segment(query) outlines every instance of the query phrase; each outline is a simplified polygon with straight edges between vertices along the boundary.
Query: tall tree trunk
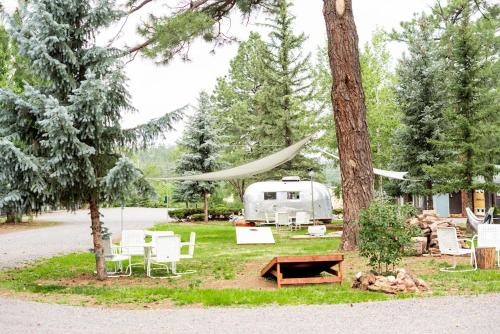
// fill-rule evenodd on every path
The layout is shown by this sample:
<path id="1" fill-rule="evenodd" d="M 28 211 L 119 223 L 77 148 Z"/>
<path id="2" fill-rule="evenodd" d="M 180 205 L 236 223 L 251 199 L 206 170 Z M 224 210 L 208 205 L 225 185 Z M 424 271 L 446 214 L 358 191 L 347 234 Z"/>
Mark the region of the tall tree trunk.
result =
<path id="1" fill-rule="evenodd" d="M 16 223 L 16 219 L 17 217 L 15 212 L 13 211 L 9 211 L 8 213 L 7 211 L 6 219 L 6 223 Z"/>
<path id="2" fill-rule="evenodd" d="M 342 183 L 342 191 L 344 215 L 344 228 L 341 246 L 342 250 L 355 250 L 358 244 L 358 226 L 357 221 L 360 209 L 367 207 L 373 198 L 374 188 L 374 179 L 364 99 L 361 78 L 358 49 L 358 39 L 353 16 L 351 0 L 324 0 L 323 12 L 326 26 L 328 41 L 328 53 L 333 82 L 331 94 L 339 152 Z"/>
<path id="3" fill-rule="evenodd" d="M 209 196 L 208 192 L 205 192 L 204 195 L 204 222 L 207 223 L 208 223 L 208 196 Z"/>
<path id="4" fill-rule="evenodd" d="M 427 193 L 425 196 L 425 202 L 426 200 L 425 206 L 426 210 L 433 210 L 434 208 L 433 204 L 432 187 L 432 182 L 430 181 L 426 181 L 425 188 L 426 186 Z"/>
<path id="5" fill-rule="evenodd" d="M 103 247 L 101 231 L 101 227 L 99 209 L 98 202 L 96 198 L 92 198 L 89 202 L 91 219 L 91 225 L 93 240 L 94 249 L 96 264 L 97 280 L 105 280 L 107 277 L 105 266 L 105 260 L 103 252 Z"/>

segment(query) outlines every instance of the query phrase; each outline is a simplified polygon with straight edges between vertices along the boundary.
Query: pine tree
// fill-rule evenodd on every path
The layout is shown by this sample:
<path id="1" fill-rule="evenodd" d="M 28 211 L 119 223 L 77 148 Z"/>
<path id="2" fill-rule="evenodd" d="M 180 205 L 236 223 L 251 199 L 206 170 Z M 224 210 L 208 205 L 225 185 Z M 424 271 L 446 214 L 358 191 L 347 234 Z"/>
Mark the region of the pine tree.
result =
<path id="1" fill-rule="evenodd" d="M 26 84 L 22 93 L 9 89 L 0 89 L 0 156 L 0 183 L 8 186 L 0 199 L 0 207 L 14 206 L 21 212 L 40 211 L 43 205 L 62 207 L 72 210 L 88 205 L 90 209 L 91 224 L 98 279 L 106 279 L 106 274 L 101 235 L 101 225 L 99 207 L 102 202 L 122 198 L 134 187 L 144 191 L 148 188 L 141 172 L 121 153 L 125 147 L 135 148 L 149 143 L 164 131 L 170 129 L 172 121 L 179 117 L 179 112 L 171 113 L 144 125 L 125 130 L 120 125 L 122 114 L 133 109 L 129 106 L 129 96 L 125 87 L 122 58 L 124 54 L 121 50 L 96 45 L 94 36 L 125 14 L 117 9 L 114 1 L 44 0 L 31 0 L 21 6 L 18 20 L 10 19 L 11 33 L 21 55 L 26 58 L 33 73 L 39 80 L 34 85 Z"/>
<path id="2" fill-rule="evenodd" d="M 259 155 L 269 154 L 269 147 L 282 148 L 287 147 L 313 133 L 315 129 L 311 127 L 319 116 L 308 104 L 313 98 L 312 86 L 312 70 L 310 66 L 310 54 L 304 55 L 302 51 L 307 37 L 302 33 L 294 34 L 293 27 L 295 17 L 290 13 L 291 3 L 287 0 L 276 0 L 271 5 L 269 11 L 270 16 L 267 21 L 266 26 L 270 28 L 268 50 L 264 55 L 262 73 L 264 80 L 262 100 L 263 106 L 258 129 L 259 145 L 254 148 Z M 282 166 L 266 174 L 266 177 L 276 177 L 293 174 L 293 175 L 306 176 L 308 167 L 318 170 L 317 165 L 302 155 L 298 156 Z"/>
<path id="3" fill-rule="evenodd" d="M 426 196 L 426 209 L 432 209 L 432 176 L 427 172 L 427 168 L 441 162 L 443 157 L 440 149 L 435 144 L 443 126 L 443 110 L 446 104 L 445 87 L 443 83 L 443 63 L 440 57 L 438 43 L 435 37 L 436 32 L 429 17 L 423 15 L 410 22 L 402 23 L 403 29 L 400 33 L 394 33 L 394 38 L 404 41 L 408 46 L 408 51 L 399 62 L 397 68 L 398 82 L 397 97 L 398 105 L 404 115 L 402 119 L 404 126 L 398 133 L 396 140 L 398 151 L 393 160 L 397 169 L 407 171 L 410 179 L 419 181 L 402 181 L 401 186 L 403 192 Z"/>
<path id="4" fill-rule="evenodd" d="M 178 160 L 177 171 L 180 175 L 187 175 L 201 173 L 206 173 L 215 171 L 218 166 L 218 159 L 219 145 L 217 141 L 217 132 L 214 119 L 211 112 L 211 104 L 210 99 L 207 93 L 201 92 L 198 102 L 198 108 L 194 116 L 188 124 L 181 140 L 179 143 L 186 151 Z M 193 198 L 202 197 L 204 201 L 204 220 L 208 223 L 208 197 L 214 190 L 216 186 L 215 182 L 205 181 L 182 181 L 176 194 L 184 193 L 183 198 L 176 198 L 186 201 L 192 200 Z"/>
<path id="5" fill-rule="evenodd" d="M 263 112 L 263 100 L 265 81 L 262 73 L 263 69 L 262 59 L 267 51 L 267 46 L 258 33 L 251 32 L 248 39 L 240 43 L 236 56 L 231 60 L 228 74 L 218 80 L 211 98 L 214 105 L 212 111 L 221 135 L 220 141 L 222 145 L 220 154 L 221 168 L 233 167 L 247 161 L 259 158 L 259 152 L 255 151 L 254 147 L 259 140 L 257 125 L 261 123 L 260 118 Z M 230 180 L 229 181 L 242 201 L 248 179 Z"/>
<path id="6" fill-rule="evenodd" d="M 500 149 L 492 143 L 498 142 L 500 124 L 497 110 L 490 108 L 495 104 L 490 98 L 495 99 L 496 94 L 492 92 L 492 87 L 498 87 L 498 70 L 494 70 L 498 65 L 498 38 L 494 22 L 498 22 L 498 5 L 489 5 L 484 1 L 454 0 L 449 3 L 447 7 L 436 9 L 437 15 L 443 27 L 441 42 L 443 56 L 446 61 L 447 74 L 444 78 L 448 84 L 449 104 L 444 115 L 446 125 L 437 143 L 445 155 L 445 159 L 430 170 L 434 177 L 437 188 L 441 192 L 462 191 L 468 195 L 462 197 L 462 208 L 473 206 L 472 194 L 475 189 L 496 190 L 497 186 L 492 181 Z M 493 41 L 493 46 L 483 41 Z M 483 25 L 486 20 L 489 24 Z"/>

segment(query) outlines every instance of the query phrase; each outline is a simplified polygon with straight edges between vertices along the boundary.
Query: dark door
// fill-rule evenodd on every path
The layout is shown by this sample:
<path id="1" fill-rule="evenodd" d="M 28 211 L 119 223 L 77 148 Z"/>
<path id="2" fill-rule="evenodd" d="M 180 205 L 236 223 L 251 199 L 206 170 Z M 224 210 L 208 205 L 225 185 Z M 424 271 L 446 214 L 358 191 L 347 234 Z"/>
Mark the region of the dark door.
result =
<path id="1" fill-rule="evenodd" d="M 450 193 L 449 196 L 449 202 L 450 214 L 460 214 L 462 213 L 461 202 L 461 194 L 460 192 L 456 192 L 454 193 Z"/>

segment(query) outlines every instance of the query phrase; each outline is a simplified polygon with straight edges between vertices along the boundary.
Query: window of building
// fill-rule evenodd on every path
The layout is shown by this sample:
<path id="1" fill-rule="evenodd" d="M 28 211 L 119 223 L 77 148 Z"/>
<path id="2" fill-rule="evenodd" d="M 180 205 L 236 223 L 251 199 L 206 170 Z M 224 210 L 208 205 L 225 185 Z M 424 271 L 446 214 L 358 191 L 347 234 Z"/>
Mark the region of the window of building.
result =
<path id="1" fill-rule="evenodd" d="M 276 200 L 277 196 L 276 194 L 278 193 L 275 192 L 264 192 L 264 200 Z"/>
<path id="2" fill-rule="evenodd" d="M 287 199 L 290 200 L 296 200 L 300 199 L 300 193 L 298 192 L 287 192 Z"/>

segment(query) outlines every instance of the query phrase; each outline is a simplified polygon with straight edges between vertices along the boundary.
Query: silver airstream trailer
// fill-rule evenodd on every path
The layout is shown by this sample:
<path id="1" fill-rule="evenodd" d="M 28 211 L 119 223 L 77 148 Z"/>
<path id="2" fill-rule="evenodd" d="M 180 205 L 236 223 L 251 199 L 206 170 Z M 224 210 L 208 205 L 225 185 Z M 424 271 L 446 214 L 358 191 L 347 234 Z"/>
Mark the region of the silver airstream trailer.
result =
<path id="1" fill-rule="evenodd" d="M 300 211 L 307 211 L 312 218 L 312 197 L 314 198 L 314 216 L 316 220 L 329 221 L 332 219 L 332 208 L 330 192 L 324 184 L 313 182 L 312 187 L 310 181 L 300 181 L 300 177 L 285 177 L 280 181 L 267 181 L 254 183 L 247 187 L 244 194 L 244 209 L 245 220 L 250 221 L 266 221 L 266 215 L 270 220 L 274 220 L 275 212 L 288 212 L 291 217 L 295 217 L 295 212 Z M 314 196 L 311 196 L 313 188 Z"/>

